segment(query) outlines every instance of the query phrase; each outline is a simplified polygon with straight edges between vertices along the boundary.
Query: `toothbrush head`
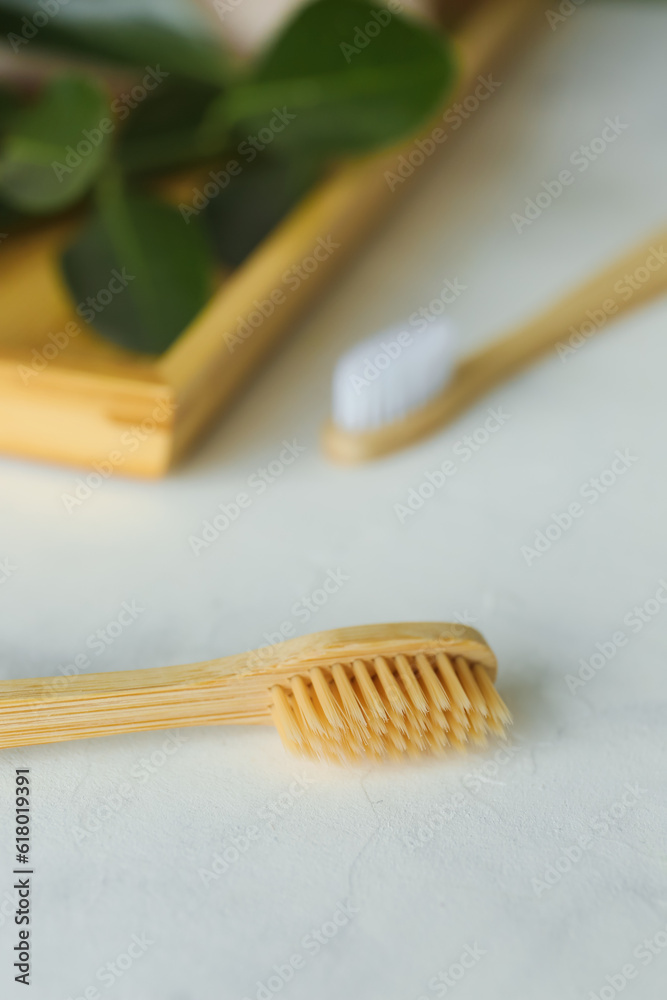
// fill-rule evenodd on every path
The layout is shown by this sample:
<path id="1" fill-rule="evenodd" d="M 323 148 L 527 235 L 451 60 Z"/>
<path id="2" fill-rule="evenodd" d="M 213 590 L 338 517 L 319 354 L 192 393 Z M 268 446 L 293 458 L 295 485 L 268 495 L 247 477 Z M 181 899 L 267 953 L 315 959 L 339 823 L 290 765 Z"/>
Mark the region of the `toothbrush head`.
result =
<path id="1" fill-rule="evenodd" d="M 281 681 L 271 687 L 272 719 L 286 747 L 293 752 L 338 762 L 409 755 L 465 749 L 469 743 L 484 745 L 490 732 L 501 737 L 512 718 L 494 686 L 497 667 L 495 657 L 478 632 L 462 625 L 445 623 L 420 623 L 354 628 L 307 638 L 315 642 L 310 665 L 301 653 L 295 660 L 301 667 L 292 676 L 285 662 L 280 664 Z"/>
<path id="2" fill-rule="evenodd" d="M 457 333 L 448 321 L 438 318 L 425 323 L 418 332 L 397 328 L 374 336 L 351 348 L 337 362 L 332 381 L 332 415 L 324 434 L 324 448 L 334 459 L 352 461 L 381 454 L 417 437 L 438 421 L 432 410 L 439 412 L 439 402 L 451 379 L 457 355 Z"/>

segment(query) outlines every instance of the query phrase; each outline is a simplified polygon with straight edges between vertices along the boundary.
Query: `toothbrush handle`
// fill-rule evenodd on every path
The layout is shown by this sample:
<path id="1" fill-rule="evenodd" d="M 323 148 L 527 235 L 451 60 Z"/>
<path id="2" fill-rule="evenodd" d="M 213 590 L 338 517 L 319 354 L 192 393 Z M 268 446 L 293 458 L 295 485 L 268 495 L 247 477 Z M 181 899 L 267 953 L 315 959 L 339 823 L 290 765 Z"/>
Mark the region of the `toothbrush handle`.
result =
<path id="1" fill-rule="evenodd" d="M 463 396 L 460 405 L 469 404 L 477 395 L 490 389 L 560 343 L 567 345 L 570 337 L 586 322 L 592 327 L 582 338 L 589 337 L 602 330 L 617 317 L 667 291 L 667 248 L 667 232 L 662 231 L 587 281 L 547 310 L 513 332 L 480 349 L 463 360 L 456 373 L 450 390 L 457 396 Z"/>
<path id="2" fill-rule="evenodd" d="M 241 655 L 184 666 L 81 675 L 0 681 L 0 747 L 15 747 L 121 733 L 186 726 L 231 723 L 270 723 L 266 682 L 256 682 L 249 657 Z"/>
<path id="3" fill-rule="evenodd" d="M 334 460 L 345 462 L 368 461 L 406 446 L 450 422 L 480 397 L 561 342 L 567 343 L 572 327 L 578 328 L 587 320 L 592 324 L 588 311 L 594 311 L 600 321 L 599 329 L 605 329 L 607 322 L 667 291 L 667 253 L 662 246 L 667 243 L 667 231 L 663 231 L 609 266 L 542 313 L 517 329 L 464 358 L 441 393 L 421 408 L 394 423 L 364 431 L 345 431 L 330 421 L 324 426 L 323 447 Z"/>

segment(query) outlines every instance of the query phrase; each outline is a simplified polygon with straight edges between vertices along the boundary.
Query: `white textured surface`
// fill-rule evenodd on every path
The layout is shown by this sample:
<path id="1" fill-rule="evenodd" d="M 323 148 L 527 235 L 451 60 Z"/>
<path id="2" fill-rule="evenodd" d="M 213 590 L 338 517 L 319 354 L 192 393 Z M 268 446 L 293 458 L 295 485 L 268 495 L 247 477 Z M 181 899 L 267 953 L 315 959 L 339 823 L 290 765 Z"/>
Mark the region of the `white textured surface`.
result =
<path id="1" fill-rule="evenodd" d="M 647 962 L 641 944 L 667 928 L 667 706 L 665 672 L 667 605 L 638 629 L 626 617 L 655 594 L 667 573 L 665 437 L 666 302 L 625 320 L 563 362 L 555 355 L 426 443 L 377 465 L 352 470 L 329 467 L 317 452 L 318 427 L 326 412 L 331 366 L 343 348 L 430 301 L 449 277 L 469 285 L 450 311 L 472 346 L 539 305 L 667 217 L 666 7 L 657 4 L 588 2 L 552 33 L 547 26 L 500 89 L 451 141 L 446 155 L 429 163 L 411 196 L 199 453 L 165 483 L 148 484 L 112 479 L 69 515 L 60 498 L 75 485 L 75 471 L 0 460 L 0 554 L 17 568 L 0 587 L 0 659 L 5 677 L 54 674 L 133 599 L 146 610 L 100 657 L 88 649 L 95 670 L 184 662 L 258 646 L 287 621 L 299 632 L 382 620 L 472 618 L 499 654 L 501 690 L 515 713 L 514 755 L 494 772 L 494 751 L 438 764 L 343 772 L 286 760 L 272 730 L 193 729 L 169 757 L 160 755 L 165 733 L 2 752 L 0 836 L 0 913 L 5 913 L 13 863 L 10 816 L 13 767 L 31 767 L 34 792 L 34 983 L 29 992 L 10 981 L 15 927 L 0 917 L 0 996 L 73 1000 L 93 985 L 108 1000 L 253 1000 L 274 969 L 299 952 L 304 964 L 278 993 L 287 1000 L 413 1000 L 450 994 L 462 1000 L 565 1000 L 614 995 L 606 979 L 631 962 L 638 972 L 621 991 L 628 1000 L 663 1000 L 667 949 Z M 599 135 L 605 118 L 619 115 L 630 127 L 535 223 L 518 236 L 509 217 L 565 166 L 575 148 Z M 251 507 L 196 558 L 188 540 L 242 489 L 253 494 Z M 550 549 L 528 567 L 520 548 L 577 499 L 584 512 Z M 457 469 L 435 496 L 402 523 L 394 510 L 447 457 Z M 629 640 L 585 686 L 571 694 L 564 679 L 621 629 Z M 307 449 L 261 496 L 247 480 L 294 438 Z M 639 457 L 594 504 L 581 496 L 581 487 L 611 465 L 617 448 Z M 198 873 L 251 825 L 258 838 L 208 887 Z M 96 979 L 96 971 L 126 951 L 134 933 L 154 942 L 112 986 Z M 468 945 L 486 952 L 453 988 L 428 982 L 454 965 Z M 315 955 L 312 934 L 348 899 L 357 911 Z M 544 877 L 587 832 L 588 847 L 551 889 L 536 891 L 533 881 Z M 307 622 L 303 602 L 339 568 L 349 578 Z M 464 438 L 484 425 L 489 407 L 511 415 L 469 459 Z M 141 760 L 155 754 L 161 765 L 148 775 Z"/>

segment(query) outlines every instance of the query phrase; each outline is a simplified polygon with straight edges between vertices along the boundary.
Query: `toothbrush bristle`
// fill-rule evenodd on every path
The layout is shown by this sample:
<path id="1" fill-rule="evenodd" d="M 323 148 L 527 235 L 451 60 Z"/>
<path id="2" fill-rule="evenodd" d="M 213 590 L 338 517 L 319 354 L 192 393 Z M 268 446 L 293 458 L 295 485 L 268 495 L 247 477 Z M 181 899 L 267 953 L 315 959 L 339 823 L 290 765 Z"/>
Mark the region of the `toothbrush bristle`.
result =
<path id="1" fill-rule="evenodd" d="M 291 751 L 312 757 L 340 762 L 445 751 L 450 748 L 463 751 L 469 742 L 484 746 L 489 733 L 502 736 L 511 716 L 484 667 L 459 656 L 451 659 L 444 653 L 382 656 L 314 667 L 272 688 L 272 718 L 286 747 Z"/>
<path id="2" fill-rule="evenodd" d="M 402 419 L 437 396 L 449 381 L 455 361 L 457 336 L 449 321 L 441 317 L 423 321 L 423 328 L 410 330 L 395 328 L 374 336 L 353 347 L 339 359 L 334 372 L 332 386 L 332 417 L 334 425 L 345 431 L 358 432 L 373 430 Z"/>

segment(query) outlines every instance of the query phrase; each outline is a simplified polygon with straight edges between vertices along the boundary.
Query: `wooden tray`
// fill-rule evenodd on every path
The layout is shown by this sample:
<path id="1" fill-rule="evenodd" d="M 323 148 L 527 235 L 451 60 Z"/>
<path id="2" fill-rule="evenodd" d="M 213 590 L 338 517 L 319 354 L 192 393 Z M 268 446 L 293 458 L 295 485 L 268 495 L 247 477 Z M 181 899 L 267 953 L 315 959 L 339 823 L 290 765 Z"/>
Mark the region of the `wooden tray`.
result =
<path id="1" fill-rule="evenodd" d="M 134 354 L 106 342 L 77 315 L 57 269 L 58 253 L 73 224 L 64 223 L 26 235 L 9 237 L 0 248 L 0 451 L 113 472 L 153 477 L 163 475 L 194 443 L 214 417 L 233 398 L 273 346 L 396 200 L 407 184 L 391 190 L 384 171 L 396 171 L 397 157 L 414 149 L 413 142 L 344 167 L 310 193 L 227 280 L 198 317 L 162 356 L 155 358 Z M 458 97 L 465 96 L 479 74 L 489 71 L 536 7 L 536 0 L 486 0 L 463 22 L 457 34 L 463 64 Z"/>

